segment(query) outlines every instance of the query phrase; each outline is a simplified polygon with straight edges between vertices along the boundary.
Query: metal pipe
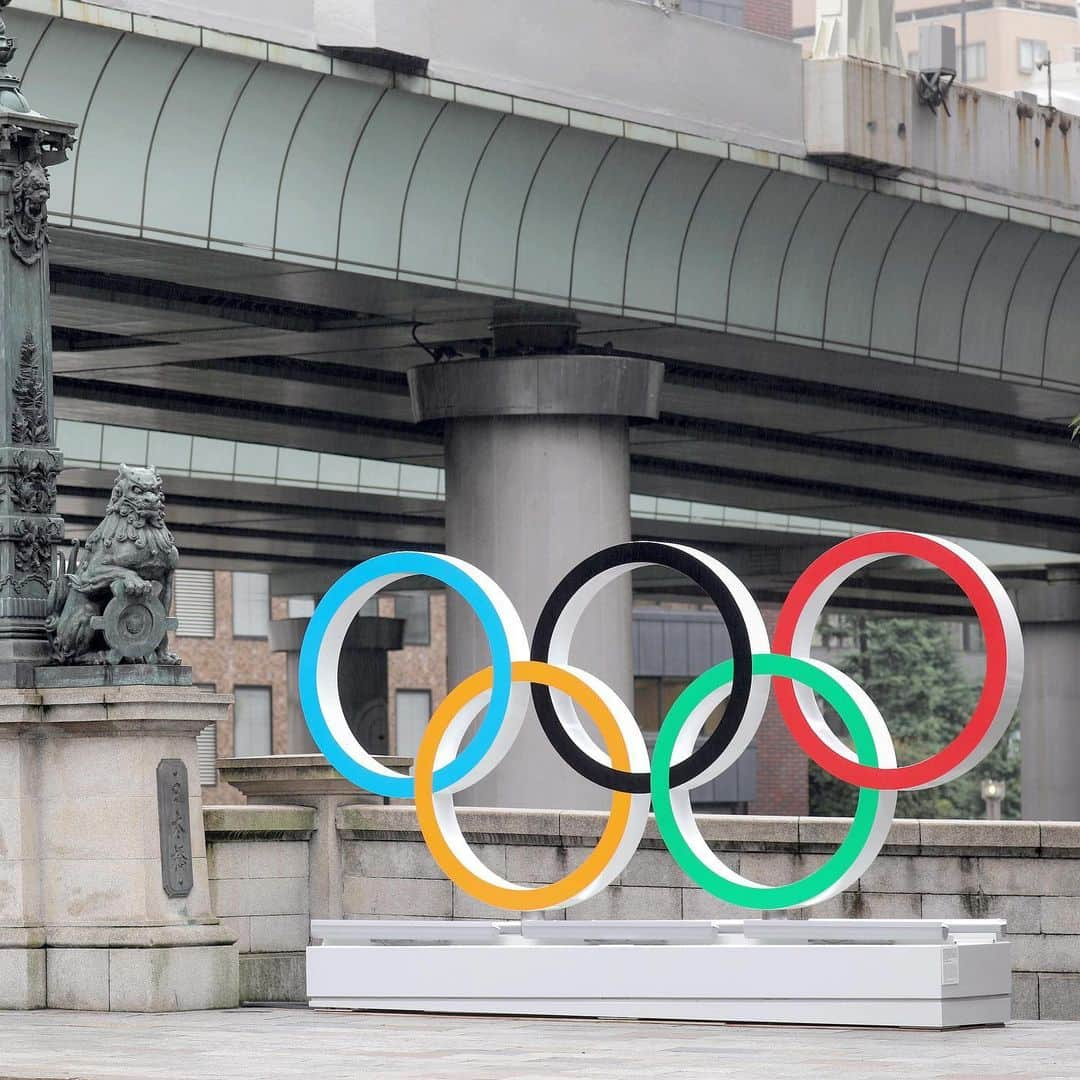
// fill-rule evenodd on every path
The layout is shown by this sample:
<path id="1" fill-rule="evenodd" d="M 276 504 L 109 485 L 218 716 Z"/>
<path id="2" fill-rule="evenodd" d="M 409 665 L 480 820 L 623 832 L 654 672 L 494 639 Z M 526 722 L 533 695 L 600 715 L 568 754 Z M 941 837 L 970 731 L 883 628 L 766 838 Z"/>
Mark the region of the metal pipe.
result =
<path id="1" fill-rule="evenodd" d="M 962 84 L 966 84 L 968 79 L 967 64 L 967 0 L 961 0 L 960 10 L 961 12 L 961 32 L 960 61 L 960 79 Z"/>

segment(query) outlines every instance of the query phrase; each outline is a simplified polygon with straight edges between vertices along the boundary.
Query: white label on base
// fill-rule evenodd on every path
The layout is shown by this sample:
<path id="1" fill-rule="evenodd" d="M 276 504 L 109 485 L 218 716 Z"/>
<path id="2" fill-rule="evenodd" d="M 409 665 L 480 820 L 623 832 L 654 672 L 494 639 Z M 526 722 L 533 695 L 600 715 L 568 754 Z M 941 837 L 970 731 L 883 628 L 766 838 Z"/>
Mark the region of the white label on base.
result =
<path id="1" fill-rule="evenodd" d="M 960 981 L 959 948 L 955 943 L 942 947 L 942 986 L 958 985 Z"/>

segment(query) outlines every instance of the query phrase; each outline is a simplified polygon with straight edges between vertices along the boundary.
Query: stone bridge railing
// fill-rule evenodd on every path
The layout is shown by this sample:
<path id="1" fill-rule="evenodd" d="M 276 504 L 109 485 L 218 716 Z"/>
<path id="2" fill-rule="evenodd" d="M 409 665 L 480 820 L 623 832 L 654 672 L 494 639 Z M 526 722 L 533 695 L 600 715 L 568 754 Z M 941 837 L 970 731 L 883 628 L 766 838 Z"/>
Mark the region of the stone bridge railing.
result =
<path id="1" fill-rule="evenodd" d="M 304 960 L 309 918 L 506 917 L 515 914 L 485 909 L 449 883 L 429 857 L 410 806 L 339 805 L 330 819 L 313 805 L 207 807 L 205 817 L 213 910 L 237 932 L 241 951 L 241 998 L 251 1001 L 304 1000 Z M 996 917 L 1006 919 L 1013 952 L 1015 1017 L 1080 1020 L 1080 822 L 896 821 L 882 854 L 856 887 L 814 910 L 817 917 Z M 607 815 L 590 812 L 465 809 L 459 812 L 464 832 L 490 867 L 524 884 L 549 882 L 583 859 L 600 834 Z M 706 838 L 730 864 L 754 879 L 776 884 L 807 874 L 829 856 L 845 834 L 847 822 L 835 819 L 715 816 L 700 818 Z M 745 914 L 707 896 L 684 876 L 650 826 L 641 849 L 614 885 L 572 910 L 577 918 L 730 918 Z M 320 797 L 298 794 L 297 801 L 318 802 Z"/>

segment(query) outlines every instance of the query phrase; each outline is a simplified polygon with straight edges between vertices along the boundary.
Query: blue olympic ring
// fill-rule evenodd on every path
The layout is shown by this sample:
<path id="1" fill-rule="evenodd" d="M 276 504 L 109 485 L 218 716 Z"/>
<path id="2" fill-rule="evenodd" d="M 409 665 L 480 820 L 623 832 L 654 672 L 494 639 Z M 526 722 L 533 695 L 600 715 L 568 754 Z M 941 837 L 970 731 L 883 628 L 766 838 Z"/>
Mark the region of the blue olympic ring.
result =
<path id="1" fill-rule="evenodd" d="M 484 629 L 489 645 L 494 676 L 490 702 L 474 737 L 454 760 L 434 772 L 434 791 L 440 791 L 462 779 L 480 763 L 495 741 L 507 713 L 512 686 L 511 651 L 504 623 L 490 598 L 470 575 L 440 555 L 421 552 L 397 552 L 376 556 L 353 568 L 337 581 L 318 604 L 304 638 L 299 659 L 299 683 L 301 704 L 310 734 L 331 765 L 345 778 L 360 788 L 387 797 L 411 800 L 416 795 L 413 777 L 383 775 L 364 766 L 348 754 L 331 731 L 318 696 L 318 662 L 333 617 L 362 588 L 379 579 L 420 575 L 438 580 L 459 594 L 472 608 Z"/>

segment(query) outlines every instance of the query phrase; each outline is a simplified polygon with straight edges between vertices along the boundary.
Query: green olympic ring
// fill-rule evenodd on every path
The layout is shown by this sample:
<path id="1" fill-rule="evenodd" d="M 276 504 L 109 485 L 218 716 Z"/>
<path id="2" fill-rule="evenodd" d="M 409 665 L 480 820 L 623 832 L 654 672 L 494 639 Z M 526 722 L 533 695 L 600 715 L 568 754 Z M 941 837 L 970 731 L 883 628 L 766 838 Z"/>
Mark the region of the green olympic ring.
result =
<path id="1" fill-rule="evenodd" d="M 803 906 L 835 894 L 855 881 L 875 857 L 889 830 L 897 793 L 861 788 L 852 826 L 839 848 L 824 864 L 795 883 L 768 887 L 748 880 L 724 865 L 707 845 L 694 820 L 687 786 L 673 791 L 670 786 L 671 764 L 680 732 L 703 701 L 712 695 L 722 698 L 732 681 L 734 666 L 730 660 L 701 673 L 677 698 L 663 721 L 653 753 L 651 773 L 651 795 L 658 828 L 675 861 L 690 878 L 709 893 L 733 905 L 761 910 L 773 910 Z M 888 733 L 869 699 L 841 673 L 812 661 L 779 654 L 754 654 L 752 661 L 754 675 L 778 676 L 803 683 L 833 706 L 851 735 L 859 764 L 879 767 L 884 748 L 874 731 Z"/>

